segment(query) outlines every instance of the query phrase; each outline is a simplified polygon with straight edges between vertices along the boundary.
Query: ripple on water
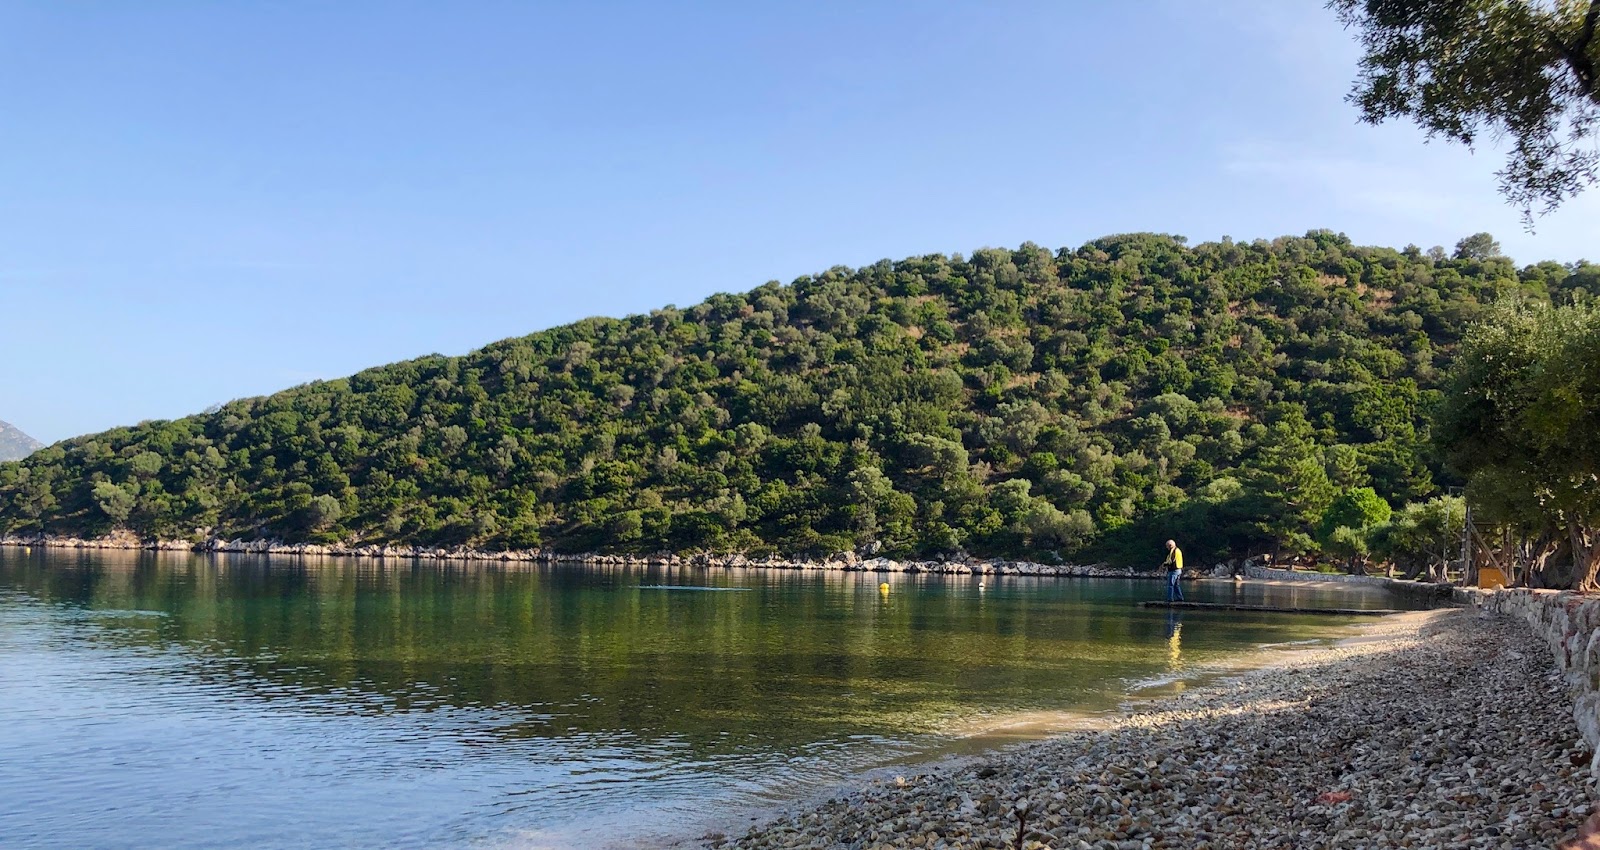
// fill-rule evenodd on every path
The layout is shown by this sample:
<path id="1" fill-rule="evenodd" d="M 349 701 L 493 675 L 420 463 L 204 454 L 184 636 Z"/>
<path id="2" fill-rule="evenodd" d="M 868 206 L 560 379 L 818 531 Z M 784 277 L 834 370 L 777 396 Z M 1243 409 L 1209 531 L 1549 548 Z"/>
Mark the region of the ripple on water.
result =
<path id="1" fill-rule="evenodd" d="M 739 587 L 699 586 L 677 585 L 639 585 L 638 590 L 652 590 L 698 592 L 752 592 L 753 588 Z"/>

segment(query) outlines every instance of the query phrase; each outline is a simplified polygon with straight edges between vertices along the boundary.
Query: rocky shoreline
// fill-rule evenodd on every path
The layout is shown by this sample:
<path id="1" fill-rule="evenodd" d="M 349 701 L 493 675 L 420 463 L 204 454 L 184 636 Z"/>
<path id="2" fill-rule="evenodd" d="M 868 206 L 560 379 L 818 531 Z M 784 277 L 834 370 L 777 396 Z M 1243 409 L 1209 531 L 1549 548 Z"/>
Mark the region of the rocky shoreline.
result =
<path id="1" fill-rule="evenodd" d="M 1292 662 L 1261 669 L 1138 709 L 1103 730 L 1072 732 L 948 769 L 884 779 L 736 835 L 707 834 L 697 844 L 710 848 L 1050 848 L 1054 850 L 1140 850 L 1162 848 L 1549 848 L 1573 836 L 1600 796 L 1588 767 L 1592 754 L 1573 723 L 1570 688 L 1526 623 L 1473 610 L 1454 609 L 1389 617 L 1365 627 L 1363 636 L 1336 646 L 1297 652 Z"/>
<path id="2" fill-rule="evenodd" d="M 183 540 L 150 540 L 123 533 L 97 538 L 0 536 L 0 547 L 93 550 L 127 550 L 260 555 L 305 558 L 342 558 L 514 564 L 575 564 L 647 567 L 737 568 L 951 575 L 1015 576 L 1074 578 L 1165 579 L 1159 567 L 1145 570 L 1098 564 L 1048 564 L 1019 560 L 962 557 L 933 560 L 901 560 L 844 553 L 821 559 L 796 559 L 767 556 L 753 558 L 742 554 L 701 553 L 688 555 L 660 554 L 567 553 L 544 550 L 497 551 L 419 546 L 286 543 L 278 540 L 208 539 L 197 543 Z M 1186 569 L 1184 579 L 1240 577 L 1270 581 L 1326 581 L 1367 584 L 1396 592 L 1448 599 L 1451 588 L 1447 585 L 1372 576 L 1301 572 L 1270 568 L 1252 558 Z"/>
<path id="3" fill-rule="evenodd" d="M 752 568 L 876 572 L 882 573 L 1125 578 L 1161 578 L 1156 571 L 1114 567 L 1103 564 L 1046 564 L 1021 560 L 962 558 L 939 560 L 900 560 L 846 553 L 815 560 L 705 553 L 681 555 L 667 553 L 649 554 L 564 553 L 545 550 L 488 551 L 461 547 L 435 547 L 375 544 L 365 545 L 289 543 L 277 540 L 232 540 L 213 538 L 196 543 L 184 540 L 147 540 L 127 533 L 95 538 L 44 536 L 0 536 L 0 547 L 18 547 L 89 550 L 134 550 L 268 555 L 290 557 L 324 557 L 512 563 L 571 563 L 679 567 Z M 1213 570 L 1187 570 L 1189 577 L 1210 574 Z M 1231 572 L 1233 565 L 1219 565 L 1215 570 Z"/>
<path id="4" fill-rule="evenodd" d="M 933 560 L 900 560 L 841 552 L 824 559 L 796 559 L 767 556 L 753 558 L 742 554 L 701 553 L 688 555 L 668 554 L 563 553 L 546 550 L 489 551 L 460 547 L 451 548 L 376 544 L 364 545 L 292 543 L 276 540 L 208 539 L 197 543 L 184 540 L 148 540 L 125 532 L 97 538 L 0 536 L 0 547 L 60 549 L 187 552 L 205 554 L 241 554 L 304 558 L 341 558 L 513 564 L 574 564 L 646 567 L 736 568 L 917 574 L 1078 578 L 1165 579 L 1159 568 L 1145 570 L 1098 564 L 1048 564 L 1019 560 L 962 557 Z M 1450 597 L 1450 585 L 1370 576 L 1277 570 L 1249 558 L 1184 570 L 1184 579 L 1240 577 L 1270 581 L 1327 581 L 1365 584 L 1436 599 Z"/>

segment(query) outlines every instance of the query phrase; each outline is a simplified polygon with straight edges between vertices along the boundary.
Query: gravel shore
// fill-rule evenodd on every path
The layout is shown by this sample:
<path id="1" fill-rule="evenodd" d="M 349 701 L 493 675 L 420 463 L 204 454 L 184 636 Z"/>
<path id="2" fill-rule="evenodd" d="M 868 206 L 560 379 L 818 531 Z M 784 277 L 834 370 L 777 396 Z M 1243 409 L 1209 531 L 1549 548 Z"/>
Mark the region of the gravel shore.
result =
<path id="1" fill-rule="evenodd" d="M 1572 720 L 1570 696 L 1545 647 L 1520 623 L 1452 610 L 1393 616 L 1372 624 L 1356 640 L 1294 654 L 1285 662 L 1145 706 L 1102 730 L 1069 733 L 945 770 L 890 778 L 733 836 L 707 835 L 702 841 L 711 848 L 1051 848 L 1055 850 L 1142 850 L 1146 848 L 1550 848 L 1573 836 L 1597 799 L 1589 758 Z"/>

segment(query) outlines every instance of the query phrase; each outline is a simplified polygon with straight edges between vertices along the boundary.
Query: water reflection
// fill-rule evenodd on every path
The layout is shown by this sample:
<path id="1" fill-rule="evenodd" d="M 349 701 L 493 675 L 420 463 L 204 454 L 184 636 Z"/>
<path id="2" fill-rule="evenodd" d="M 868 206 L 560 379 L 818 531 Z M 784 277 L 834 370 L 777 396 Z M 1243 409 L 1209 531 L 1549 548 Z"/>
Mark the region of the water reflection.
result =
<path id="1" fill-rule="evenodd" d="M 509 842 L 581 847 L 689 824 L 706 813 L 826 784 L 868 766 L 942 750 L 953 730 L 978 728 L 1018 712 L 1112 709 L 1133 683 L 1217 663 L 1243 646 L 1323 635 L 1335 623 L 1307 618 L 1193 615 L 1186 646 L 1179 617 L 1137 608 L 1134 601 L 1161 596 L 1161 583 L 623 567 L 504 567 L 114 553 L 0 553 L 0 835 L 37 847 L 400 846 L 448 847 Z M 1201 582 L 1195 599 L 1391 608 L 1395 601 L 1361 589 L 1268 588 Z"/>
<path id="2" fill-rule="evenodd" d="M 1181 615 L 1175 610 L 1169 610 L 1167 617 L 1167 638 L 1168 660 L 1167 667 L 1170 672 L 1177 672 L 1182 668 L 1181 651 L 1181 632 L 1182 628 Z"/>

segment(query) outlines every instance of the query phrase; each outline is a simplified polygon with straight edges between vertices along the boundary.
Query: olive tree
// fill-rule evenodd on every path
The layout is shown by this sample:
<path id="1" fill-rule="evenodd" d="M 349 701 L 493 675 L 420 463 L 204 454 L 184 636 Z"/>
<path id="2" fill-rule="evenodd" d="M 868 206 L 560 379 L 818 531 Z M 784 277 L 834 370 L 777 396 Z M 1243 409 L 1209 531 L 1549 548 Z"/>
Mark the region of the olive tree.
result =
<path id="1" fill-rule="evenodd" d="M 1366 533 L 1368 529 L 1388 521 L 1393 513 L 1390 505 L 1369 486 L 1348 491 L 1336 498 L 1323 513 L 1316 529 L 1318 541 L 1331 553 L 1346 558 L 1346 569 L 1356 573 L 1369 553 Z"/>
<path id="2" fill-rule="evenodd" d="M 1465 518 L 1465 500 L 1458 496 L 1439 496 L 1424 502 L 1408 504 L 1392 514 L 1391 518 L 1368 529 L 1366 536 L 1371 554 L 1389 565 L 1391 573 L 1398 567 L 1406 579 L 1415 579 L 1425 573 L 1443 579 L 1445 565 L 1453 553 L 1459 550 Z"/>
<path id="3" fill-rule="evenodd" d="M 1575 586 L 1596 590 L 1600 559 L 1595 557 L 1596 533 L 1600 526 L 1600 306 L 1585 301 L 1569 305 L 1516 301 L 1499 304 L 1485 321 L 1468 332 L 1449 374 L 1445 399 L 1438 412 L 1435 434 L 1450 464 L 1468 478 L 1468 494 L 1495 520 L 1541 534 L 1551 545 L 1569 547 Z"/>
<path id="4" fill-rule="evenodd" d="M 1535 206 L 1547 213 L 1596 182 L 1600 159 L 1594 135 L 1600 116 L 1600 39 L 1596 39 L 1600 0 L 1330 0 L 1327 5 L 1356 36 L 1364 51 L 1349 100 L 1360 108 L 1362 120 L 1375 125 L 1391 118 L 1411 119 L 1430 136 L 1473 146 L 1485 137 L 1506 139 L 1509 148 L 1506 164 L 1498 173 L 1502 194 L 1530 220 Z"/>

